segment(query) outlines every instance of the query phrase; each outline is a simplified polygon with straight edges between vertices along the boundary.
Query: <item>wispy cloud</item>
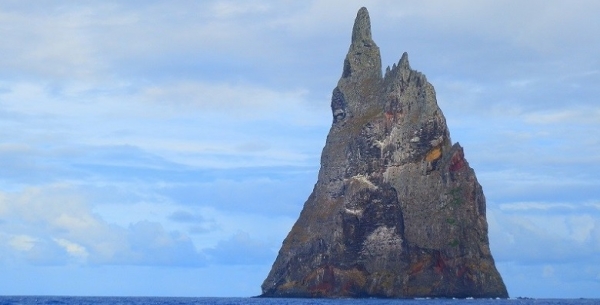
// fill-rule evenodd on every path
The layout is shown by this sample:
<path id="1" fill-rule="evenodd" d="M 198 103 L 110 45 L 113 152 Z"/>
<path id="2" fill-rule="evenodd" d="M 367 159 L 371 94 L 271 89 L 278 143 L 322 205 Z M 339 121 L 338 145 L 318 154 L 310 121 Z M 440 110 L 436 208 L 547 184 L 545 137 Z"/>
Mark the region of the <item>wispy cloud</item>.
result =
<path id="1" fill-rule="evenodd" d="M 525 115 L 525 122 L 535 124 L 581 124 L 600 125 L 600 108 L 576 109 L 571 108 L 569 109 L 557 110 L 553 111 L 537 112 Z"/>

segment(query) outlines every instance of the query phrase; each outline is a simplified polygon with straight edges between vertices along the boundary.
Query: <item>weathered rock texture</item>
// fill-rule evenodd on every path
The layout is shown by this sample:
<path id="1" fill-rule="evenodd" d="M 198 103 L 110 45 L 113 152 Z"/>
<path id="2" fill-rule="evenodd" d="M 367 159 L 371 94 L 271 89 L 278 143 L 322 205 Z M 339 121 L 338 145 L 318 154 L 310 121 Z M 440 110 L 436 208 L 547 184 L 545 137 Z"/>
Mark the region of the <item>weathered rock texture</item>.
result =
<path id="1" fill-rule="evenodd" d="M 485 198 L 474 172 L 464 157 L 463 149 L 458 143 L 452 144 L 444 116 L 437 104 L 434 89 L 423 74 L 411 69 L 406 52 L 397 65 L 387 69 L 383 78 L 379 49 L 371 37 L 369 14 L 363 7 L 358 13 L 352 33 L 352 42 L 344 64 L 342 76 L 332 96 L 333 123 L 323 150 L 318 180 L 299 217 L 283 244 L 278 256 L 261 288 L 265 297 L 507 297 L 507 291 L 491 255 L 488 241 Z"/>

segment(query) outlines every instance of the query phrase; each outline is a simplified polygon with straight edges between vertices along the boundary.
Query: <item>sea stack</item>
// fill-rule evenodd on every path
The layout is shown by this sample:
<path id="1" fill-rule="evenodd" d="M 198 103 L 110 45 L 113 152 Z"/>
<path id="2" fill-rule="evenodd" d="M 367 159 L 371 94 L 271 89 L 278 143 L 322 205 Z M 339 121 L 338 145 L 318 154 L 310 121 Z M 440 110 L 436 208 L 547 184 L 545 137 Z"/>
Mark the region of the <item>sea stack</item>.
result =
<path id="1" fill-rule="evenodd" d="M 332 94 L 331 103 L 333 122 L 322 153 L 318 180 L 297 221 L 284 241 L 270 272 L 262 285 L 262 297 L 375 297 L 398 298 L 433 297 L 452 298 L 508 298 L 508 293 L 494 262 L 489 246 L 485 196 L 459 144 L 451 141 L 445 118 L 437 103 L 434 89 L 423 74 L 410 68 L 407 53 L 382 75 L 380 51 L 371 35 L 370 17 L 366 8 L 361 8 L 356 17 L 349 51 L 344 61 L 342 75 Z"/>

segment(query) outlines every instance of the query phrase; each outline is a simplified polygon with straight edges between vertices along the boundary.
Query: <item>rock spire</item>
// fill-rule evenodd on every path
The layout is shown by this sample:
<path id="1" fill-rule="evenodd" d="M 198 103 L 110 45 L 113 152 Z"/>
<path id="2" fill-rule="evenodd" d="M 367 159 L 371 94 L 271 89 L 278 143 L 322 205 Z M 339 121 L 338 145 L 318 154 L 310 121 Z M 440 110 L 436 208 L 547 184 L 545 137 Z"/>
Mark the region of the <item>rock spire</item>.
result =
<path id="1" fill-rule="evenodd" d="M 489 247 L 487 228 L 485 197 L 473 170 L 465 159 L 463 149 L 458 143 L 452 143 L 445 119 L 437 103 L 434 89 L 423 74 L 410 68 L 407 53 L 382 76 L 379 49 L 371 37 L 369 13 L 362 7 L 357 15 L 352 34 L 351 46 L 344 61 L 342 76 L 333 92 L 331 103 L 333 122 L 322 153 L 318 180 L 297 221 L 284 241 L 278 256 L 262 286 L 263 297 L 388 297 L 401 298 L 424 297 L 508 297 L 505 285 L 495 266 Z"/>
<path id="2" fill-rule="evenodd" d="M 368 11 L 364 6 L 358 11 L 353 28 L 352 37 L 352 44 L 361 43 L 372 43 L 371 27 L 370 18 Z"/>

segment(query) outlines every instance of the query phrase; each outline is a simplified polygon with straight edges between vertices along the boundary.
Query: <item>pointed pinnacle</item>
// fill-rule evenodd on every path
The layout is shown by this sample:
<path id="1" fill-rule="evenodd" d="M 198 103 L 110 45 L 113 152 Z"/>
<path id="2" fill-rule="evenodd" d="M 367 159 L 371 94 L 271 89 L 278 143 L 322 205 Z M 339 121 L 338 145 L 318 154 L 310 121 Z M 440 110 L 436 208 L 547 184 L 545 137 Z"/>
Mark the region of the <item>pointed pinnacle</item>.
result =
<path id="1" fill-rule="evenodd" d="M 352 42 L 368 41 L 372 41 L 370 19 L 368 11 L 364 6 L 358 11 L 353 28 L 352 35 Z"/>
<path id="2" fill-rule="evenodd" d="M 404 52 L 399 62 L 398 66 L 402 67 L 402 69 L 405 69 L 410 70 L 410 65 L 408 59 L 408 53 L 406 52 Z"/>

